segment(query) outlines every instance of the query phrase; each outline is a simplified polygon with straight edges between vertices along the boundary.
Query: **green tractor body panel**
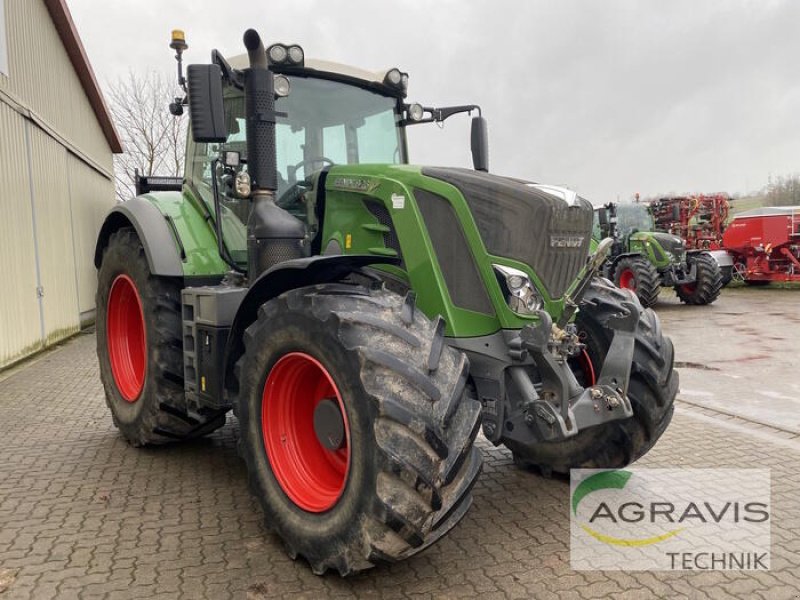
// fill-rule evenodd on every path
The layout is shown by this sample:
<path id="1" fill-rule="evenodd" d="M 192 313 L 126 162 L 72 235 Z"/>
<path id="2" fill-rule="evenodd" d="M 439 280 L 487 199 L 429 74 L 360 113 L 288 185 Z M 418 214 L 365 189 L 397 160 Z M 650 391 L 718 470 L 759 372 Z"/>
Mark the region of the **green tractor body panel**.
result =
<path id="1" fill-rule="evenodd" d="M 402 259 L 401 267 L 379 266 L 416 291 L 418 307 L 428 316 L 443 315 L 447 324 L 446 334 L 451 337 L 474 337 L 492 334 L 502 329 L 519 329 L 537 320 L 536 316 L 517 315 L 509 308 L 492 265 L 497 263 L 526 272 L 544 301 L 544 309 L 557 321 L 564 309 L 564 298 L 551 298 L 542 282 L 530 266 L 506 257 L 494 256 L 487 251 L 468 205 L 459 190 L 450 184 L 423 174 L 421 167 L 409 165 L 353 165 L 332 167 L 327 175 L 324 226 L 322 233 L 322 249 L 332 244 L 346 254 L 385 256 L 396 256 Z M 437 253 L 419 206 L 419 189 L 447 199 L 466 241 L 463 261 L 475 264 L 481 288 L 472 290 L 475 295 L 485 294 L 488 300 L 483 311 L 462 307 L 452 296 L 441 266 L 436 257 Z M 379 203 L 392 224 L 382 223 L 374 204 Z"/>
<path id="2" fill-rule="evenodd" d="M 216 238 L 212 224 L 205 218 L 204 211 L 190 192 L 166 191 L 168 192 L 151 192 L 140 197 L 150 202 L 163 214 L 170 224 L 170 228 L 175 239 L 175 250 L 181 257 L 184 276 L 189 277 L 222 275 L 228 268 L 218 254 Z"/>
<path id="3" fill-rule="evenodd" d="M 669 266 L 672 262 L 657 238 L 657 235 L 652 232 L 636 232 L 629 237 L 629 252 L 634 253 L 638 253 L 644 256 L 658 269 L 663 269 Z"/>

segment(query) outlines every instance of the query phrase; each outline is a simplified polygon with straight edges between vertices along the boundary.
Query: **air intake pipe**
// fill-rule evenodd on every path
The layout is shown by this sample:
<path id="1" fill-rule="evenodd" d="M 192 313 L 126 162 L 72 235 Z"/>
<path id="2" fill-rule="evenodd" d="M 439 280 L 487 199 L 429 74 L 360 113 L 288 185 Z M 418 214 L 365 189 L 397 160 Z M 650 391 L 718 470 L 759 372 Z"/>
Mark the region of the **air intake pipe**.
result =
<path id="1" fill-rule="evenodd" d="M 244 35 L 244 44 L 248 52 L 250 67 L 244 71 L 245 105 L 247 144 L 247 165 L 252 187 L 251 208 L 247 224 L 248 246 L 248 275 L 251 283 L 262 273 L 280 262 L 304 256 L 303 242 L 306 232 L 302 222 L 275 204 L 275 195 L 277 188 L 277 167 L 275 125 L 275 99 L 273 75 L 269 69 L 265 49 L 258 32 L 249 28 Z"/>

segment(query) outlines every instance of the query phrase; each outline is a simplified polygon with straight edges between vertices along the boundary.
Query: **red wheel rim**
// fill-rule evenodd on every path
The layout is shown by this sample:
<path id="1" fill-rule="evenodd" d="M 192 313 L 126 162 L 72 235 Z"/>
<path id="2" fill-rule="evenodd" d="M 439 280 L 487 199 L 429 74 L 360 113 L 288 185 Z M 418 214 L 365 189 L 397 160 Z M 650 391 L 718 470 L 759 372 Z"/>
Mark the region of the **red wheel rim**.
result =
<path id="1" fill-rule="evenodd" d="M 110 290 L 107 308 L 106 337 L 112 373 L 117 389 L 126 401 L 135 402 L 139 397 L 145 382 L 147 353 L 144 318 L 141 300 L 133 280 L 127 275 L 120 274 L 114 280 Z"/>
<path id="2" fill-rule="evenodd" d="M 323 512 L 334 507 L 344 491 L 350 466 L 350 435 L 348 419 L 340 393 L 330 374 L 318 360 L 304 353 L 294 352 L 282 357 L 272 368 L 265 383 L 262 399 L 262 432 L 268 459 L 277 481 L 288 497 L 301 509 L 316 513 Z M 336 400 L 343 419 L 345 437 L 342 448 L 330 450 L 321 444 L 314 429 L 314 410 L 325 399 Z"/>
<path id="3" fill-rule="evenodd" d="M 588 383 L 587 387 L 596 385 L 596 376 L 593 364 L 589 355 L 585 348 L 578 357 L 580 365 Z"/>
<path id="4" fill-rule="evenodd" d="M 630 269 L 625 269 L 620 275 L 619 287 L 625 289 L 636 290 L 636 280 L 634 272 Z"/>
<path id="5" fill-rule="evenodd" d="M 692 283 L 690 284 L 685 284 L 681 286 L 682 291 L 686 294 L 690 295 L 694 293 L 696 289 L 696 284 Z"/>

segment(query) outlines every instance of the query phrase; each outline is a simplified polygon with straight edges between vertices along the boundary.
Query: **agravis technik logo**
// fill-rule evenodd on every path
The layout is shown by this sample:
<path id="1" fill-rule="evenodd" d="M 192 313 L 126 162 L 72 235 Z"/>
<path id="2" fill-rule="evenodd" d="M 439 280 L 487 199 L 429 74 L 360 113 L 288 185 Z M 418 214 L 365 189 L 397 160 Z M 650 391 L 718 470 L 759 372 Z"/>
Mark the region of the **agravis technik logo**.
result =
<path id="1" fill-rule="evenodd" d="M 735 470 L 725 469 L 631 469 L 614 471 L 573 470 L 572 476 L 570 512 L 571 522 L 571 562 L 574 569 L 683 570 L 748 570 L 769 568 L 770 516 L 770 490 L 769 471 L 762 469 Z"/>

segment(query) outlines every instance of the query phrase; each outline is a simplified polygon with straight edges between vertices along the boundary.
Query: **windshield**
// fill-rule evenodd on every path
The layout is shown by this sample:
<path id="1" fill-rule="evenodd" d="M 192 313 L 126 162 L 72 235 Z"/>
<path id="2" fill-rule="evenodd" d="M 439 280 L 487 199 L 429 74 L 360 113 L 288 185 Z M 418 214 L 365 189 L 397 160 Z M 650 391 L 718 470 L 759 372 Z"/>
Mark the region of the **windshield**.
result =
<path id="1" fill-rule="evenodd" d="M 329 80 L 291 76 L 291 95 L 276 99 L 276 112 L 286 114 L 276 118 L 276 140 L 278 179 L 277 200 L 304 186 L 303 181 L 329 164 L 382 163 L 405 163 L 405 139 L 397 108 L 397 100 L 359 87 Z M 212 165 L 222 150 L 237 151 L 246 162 L 247 152 L 244 96 L 241 90 L 230 86 L 224 89 L 224 108 L 228 135 L 225 143 L 194 143 L 190 135 L 187 150 L 187 177 L 198 194 L 212 210 L 214 203 L 212 189 Z M 225 242 L 235 260 L 246 264 L 246 234 L 244 228 L 250 208 L 249 201 L 234 194 L 233 176 L 225 176 L 218 166 L 217 181 L 222 212 L 222 226 Z M 246 163 L 241 169 L 247 171 Z"/>
<path id="2" fill-rule="evenodd" d="M 398 164 L 405 161 L 403 140 L 396 100 L 355 86 L 328 80 L 293 76 L 289 78 L 291 83 L 291 92 L 289 96 L 276 99 L 276 112 L 287 114 L 276 118 L 276 135 L 278 178 L 278 197 L 292 185 L 329 164 L 382 163 Z M 244 99 L 242 92 L 229 87 L 225 95 L 225 109 L 228 137 L 225 144 L 199 144 L 204 147 L 193 166 L 194 178 L 210 183 L 210 161 L 222 149 L 239 151 L 245 161 L 247 156 Z"/>
<path id="3" fill-rule="evenodd" d="M 618 230 L 621 236 L 627 236 L 638 231 L 649 232 L 654 230 L 652 217 L 646 205 L 642 204 L 618 204 L 617 208 Z"/>

